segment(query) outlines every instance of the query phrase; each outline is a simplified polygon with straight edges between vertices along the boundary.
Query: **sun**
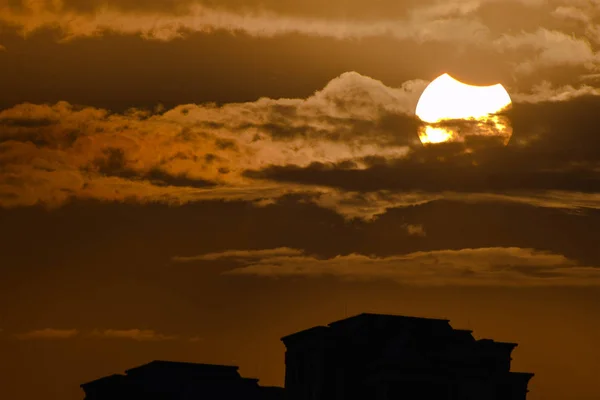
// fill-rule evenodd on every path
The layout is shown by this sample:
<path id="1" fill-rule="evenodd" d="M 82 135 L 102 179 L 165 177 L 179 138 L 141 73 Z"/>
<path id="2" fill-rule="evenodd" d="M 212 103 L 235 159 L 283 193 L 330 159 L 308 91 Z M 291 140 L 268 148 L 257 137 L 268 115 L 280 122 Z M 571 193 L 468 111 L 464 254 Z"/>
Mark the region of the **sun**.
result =
<path id="1" fill-rule="evenodd" d="M 512 133 L 510 122 L 506 116 L 497 114 L 509 108 L 512 104 L 509 94 L 501 84 L 497 84 L 489 86 L 474 86 L 463 83 L 445 73 L 434 80 L 426 87 L 417 104 L 415 114 L 425 123 L 419 130 L 419 138 L 423 144 L 428 144 L 455 141 L 462 142 L 467 136 L 476 135 L 480 136 L 499 137 L 503 143 L 507 144 Z"/>

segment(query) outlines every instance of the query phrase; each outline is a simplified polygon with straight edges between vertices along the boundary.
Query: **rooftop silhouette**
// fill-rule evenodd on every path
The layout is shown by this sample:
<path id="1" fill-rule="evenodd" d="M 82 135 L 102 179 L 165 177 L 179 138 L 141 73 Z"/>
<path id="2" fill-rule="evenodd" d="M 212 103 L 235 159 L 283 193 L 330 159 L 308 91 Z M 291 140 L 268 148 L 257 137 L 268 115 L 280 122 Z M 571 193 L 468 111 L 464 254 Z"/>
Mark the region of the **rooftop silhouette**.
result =
<path id="1" fill-rule="evenodd" d="M 265 387 L 258 385 L 258 379 L 240 377 L 237 366 L 165 361 L 157 360 L 146 364 L 126 370 L 125 375 L 117 374 L 95 380 L 81 385 L 86 395 L 85 400 L 134 399 L 162 400 L 218 399 L 276 400 L 283 398 L 283 388 L 277 387 Z"/>
<path id="2" fill-rule="evenodd" d="M 156 361 L 126 370 L 124 375 L 113 375 L 81 385 L 86 394 L 86 400 L 130 399 L 134 398 L 176 400 L 182 399 L 323 400 L 361 399 L 378 400 L 407 399 L 436 400 L 526 400 L 528 384 L 534 373 L 510 372 L 511 354 L 517 344 L 486 339 L 475 340 L 471 330 L 453 329 L 448 320 L 391 315 L 363 313 L 355 316 L 287 335 L 281 339 L 285 346 L 285 388 L 260 386 L 257 379 L 240 377 L 237 366 Z"/>

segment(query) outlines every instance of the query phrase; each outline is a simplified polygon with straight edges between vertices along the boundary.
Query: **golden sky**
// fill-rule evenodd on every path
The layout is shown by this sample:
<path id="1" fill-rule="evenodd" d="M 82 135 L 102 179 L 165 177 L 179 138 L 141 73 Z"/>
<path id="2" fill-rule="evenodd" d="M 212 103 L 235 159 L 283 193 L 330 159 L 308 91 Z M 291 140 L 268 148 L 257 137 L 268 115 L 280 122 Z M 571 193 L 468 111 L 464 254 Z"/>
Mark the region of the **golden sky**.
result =
<path id="1" fill-rule="evenodd" d="M 75 400 L 83 397 L 79 384 L 156 359 L 238 364 L 243 375 L 259 377 L 264 384 L 283 384 L 283 347 L 278 338 L 298 330 L 365 311 L 448 318 L 454 327 L 473 329 L 475 336 L 520 343 L 514 354 L 514 369 L 535 372 L 528 400 L 599 399 L 600 387 L 595 377 L 600 369 L 600 246 L 600 5 L 595 1 L 563 0 L 348 0 L 283 2 L 278 0 L 0 0 L 0 355 L 0 397 L 15 400 L 48 399 Z M 508 114 L 514 134 L 506 146 L 488 139 L 423 147 L 417 135 L 416 103 L 429 82 L 444 73 L 472 85 L 503 84 L 514 103 Z"/>

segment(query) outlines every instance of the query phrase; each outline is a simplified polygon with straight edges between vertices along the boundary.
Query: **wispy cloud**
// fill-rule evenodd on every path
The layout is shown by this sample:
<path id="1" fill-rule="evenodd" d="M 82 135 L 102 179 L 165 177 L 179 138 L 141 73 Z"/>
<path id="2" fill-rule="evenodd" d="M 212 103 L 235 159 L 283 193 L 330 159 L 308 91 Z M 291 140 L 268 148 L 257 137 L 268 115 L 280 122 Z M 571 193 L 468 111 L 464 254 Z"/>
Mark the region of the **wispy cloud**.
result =
<path id="1" fill-rule="evenodd" d="M 106 329 L 104 330 L 95 330 L 91 332 L 90 336 L 102 338 L 123 339 L 129 339 L 137 341 L 161 341 L 174 340 L 179 337 L 175 335 L 168 335 L 151 330 L 131 329 L 120 330 L 116 329 Z"/>
<path id="2" fill-rule="evenodd" d="M 600 193 L 571 192 L 567 191 L 518 191 L 499 193 L 451 192 L 447 191 L 435 193 L 409 192 L 390 193 L 389 191 L 376 191 L 364 193 L 336 190 L 323 190 L 323 192 L 315 192 L 310 199 L 316 204 L 324 208 L 330 209 L 350 219 L 356 218 L 369 221 L 391 209 L 414 206 L 440 200 L 447 200 L 468 203 L 512 203 L 530 205 L 538 207 L 551 208 L 569 210 L 600 209 Z M 406 225 L 407 232 L 414 235 L 419 232 L 418 226 Z"/>
<path id="3" fill-rule="evenodd" d="M 533 32 L 523 32 L 516 34 L 504 34 L 499 38 L 495 40 L 493 46 L 501 51 L 525 51 L 529 54 L 536 54 L 533 58 L 526 56 L 516 64 L 516 72 L 529 74 L 541 67 L 568 66 L 581 66 L 591 70 L 596 69 L 600 60 L 600 56 L 592 47 L 587 39 L 583 37 L 575 37 L 568 33 L 544 28 L 540 28 Z"/>
<path id="4" fill-rule="evenodd" d="M 544 81 L 541 83 L 534 85 L 529 93 L 514 93 L 510 96 L 515 102 L 524 103 L 557 102 L 561 102 L 584 96 L 600 96 L 600 89 L 589 85 L 582 85 L 577 88 L 571 85 L 566 85 L 558 87 L 554 87 L 549 81 Z"/>
<path id="5" fill-rule="evenodd" d="M 51 339 L 69 339 L 79 335 L 79 331 L 76 329 L 64 329 L 44 328 L 46 329 L 34 330 L 23 333 L 17 334 L 14 336 L 21 340 Z"/>
<path id="6" fill-rule="evenodd" d="M 281 248 L 256 250 L 230 250 L 223 252 L 213 253 L 209 253 L 201 255 L 186 257 L 177 256 L 173 257 L 173 261 L 182 263 L 186 262 L 201 261 L 212 261 L 224 259 L 240 260 L 259 259 L 274 257 L 298 256 L 304 253 L 300 250 L 284 247 L 279 247 Z"/>
<path id="7" fill-rule="evenodd" d="M 61 28 L 65 39 L 94 36 L 109 32 L 140 35 L 145 38 L 159 40 L 170 40 L 184 36 L 188 32 L 210 33 L 219 30 L 235 33 L 239 32 L 258 37 L 270 37 L 288 34 L 299 34 L 340 39 L 348 39 L 381 36 L 389 36 L 399 39 L 412 39 L 420 41 L 445 41 L 478 42 L 485 40 L 486 27 L 476 20 L 448 14 L 451 10 L 438 10 L 434 13 L 429 12 L 415 13 L 412 18 L 368 21 L 311 17 L 304 17 L 296 15 L 287 15 L 259 8 L 235 11 L 210 7 L 197 3 L 190 4 L 185 13 L 172 14 L 163 12 L 138 10 L 134 12 L 125 12 L 108 5 L 91 13 L 80 12 L 55 6 L 49 2 L 29 2 L 33 6 L 25 7 L 20 10 L 5 6 L 0 8 L 0 20 L 20 28 L 24 36 L 44 27 Z"/>
<path id="8" fill-rule="evenodd" d="M 276 250 L 265 250 L 263 258 L 256 258 L 256 252 L 249 251 L 246 259 L 240 258 L 236 260 L 237 267 L 224 273 L 232 275 L 248 275 L 268 277 L 289 277 L 296 276 L 313 277 L 332 276 L 350 280 L 386 280 L 408 285 L 424 286 L 600 286 L 600 268 L 578 265 L 578 263 L 560 254 L 527 248 L 507 247 L 491 247 L 456 250 L 439 250 L 384 257 L 357 254 L 339 255 L 332 258 L 319 258 L 305 254 L 279 255 Z M 217 254 L 211 254 L 205 261 L 220 259 Z M 222 252 L 222 258 L 228 258 L 228 252 Z"/>

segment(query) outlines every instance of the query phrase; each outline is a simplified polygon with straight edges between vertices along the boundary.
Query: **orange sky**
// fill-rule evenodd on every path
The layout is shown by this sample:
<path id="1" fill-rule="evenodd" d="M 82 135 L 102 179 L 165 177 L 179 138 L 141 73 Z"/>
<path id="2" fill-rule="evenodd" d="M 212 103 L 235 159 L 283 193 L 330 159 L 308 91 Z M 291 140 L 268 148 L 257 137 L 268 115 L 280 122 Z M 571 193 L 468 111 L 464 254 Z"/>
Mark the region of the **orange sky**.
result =
<path id="1" fill-rule="evenodd" d="M 535 372 L 528 400 L 598 399 L 600 288 L 600 179 L 600 116 L 600 8 L 592 2 L 520 0 L 382 1 L 343 0 L 294 2 L 242 0 L 0 0 L 0 355 L 0 398 L 81 400 L 79 384 L 156 359 L 238 364 L 244 375 L 258 377 L 265 384 L 283 384 L 283 347 L 278 338 L 298 330 L 366 311 L 449 318 L 453 327 L 473 329 L 475 336 L 520 343 L 514 354 L 514 370 Z M 504 84 L 514 102 L 509 117 L 514 134 L 506 146 L 486 138 L 424 147 L 417 136 L 416 104 L 427 84 L 444 72 L 472 85 Z"/>

